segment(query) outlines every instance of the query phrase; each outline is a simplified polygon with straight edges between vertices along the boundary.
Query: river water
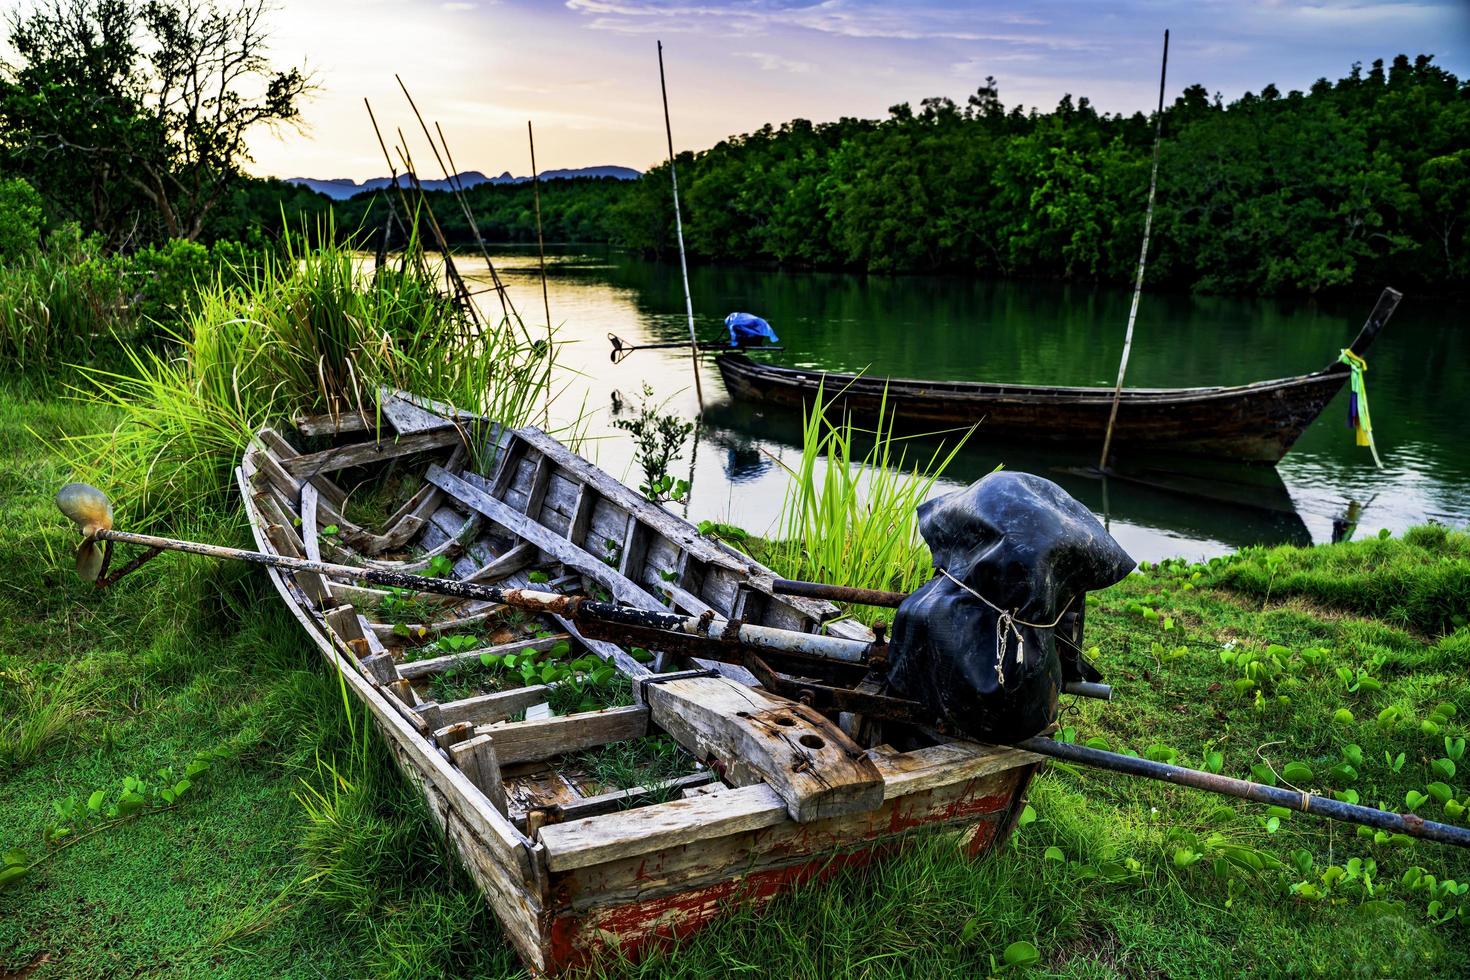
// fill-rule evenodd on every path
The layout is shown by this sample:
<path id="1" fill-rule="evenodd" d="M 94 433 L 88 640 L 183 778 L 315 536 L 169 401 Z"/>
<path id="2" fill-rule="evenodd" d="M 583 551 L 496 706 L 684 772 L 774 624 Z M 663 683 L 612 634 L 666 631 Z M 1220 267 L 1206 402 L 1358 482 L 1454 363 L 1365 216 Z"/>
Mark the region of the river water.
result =
<path id="1" fill-rule="evenodd" d="M 1346 394 L 1340 394 L 1276 468 L 1229 466 L 1189 485 L 1208 495 L 1071 473 L 1095 463 L 1095 452 L 1067 455 L 986 439 L 983 424 L 948 469 L 938 489 L 956 489 L 1002 465 L 1053 479 L 1106 520 L 1115 537 L 1140 561 L 1178 555 L 1198 559 L 1256 543 L 1331 541 L 1335 524 L 1356 513 L 1355 537 L 1433 520 L 1464 528 L 1470 516 L 1470 309 L 1408 295 L 1368 355 L 1367 384 L 1382 470 L 1346 427 Z M 1121 289 L 931 277 L 883 277 L 727 268 L 693 268 L 689 276 L 700 339 L 719 339 L 725 314 L 740 309 L 768 318 L 786 347 L 779 363 L 900 377 L 1070 385 L 1111 385 L 1116 372 L 1131 294 Z M 685 340 L 688 331 L 678 265 L 653 262 L 613 250 L 557 248 L 547 259 L 551 318 L 561 350 L 551 417 L 554 429 L 581 417 L 582 453 L 636 487 L 631 438 L 611 425 L 619 400 L 626 414 L 646 382 L 671 411 L 693 419 L 696 403 L 687 351 L 638 351 L 616 366 L 609 362 L 609 332 L 633 344 Z M 1146 387 L 1234 384 L 1305 373 L 1326 365 L 1352 340 L 1371 306 L 1371 298 L 1322 302 L 1144 294 L 1138 319 L 1127 384 Z M 704 358 L 701 372 L 708 411 L 700 428 L 687 513 L 768 534 L 779 515 L 787 478 L 781 464 L 800 459 L 800 413 L 731 401 L 710 358 Z M 545 329 L 535 250 L 496 247 L 491 256 L 526 324 Z M 464 254 L 457 261 L 468 279 L 484 277 L 484 260 Z M 910 458 L 930 456 L 933 440 L 913 440 Z M 501 312 L 493 293 L 479 297 L 487 313 Z M 691 462 L 688 451 L 672 469 L 687 477 Z"/>

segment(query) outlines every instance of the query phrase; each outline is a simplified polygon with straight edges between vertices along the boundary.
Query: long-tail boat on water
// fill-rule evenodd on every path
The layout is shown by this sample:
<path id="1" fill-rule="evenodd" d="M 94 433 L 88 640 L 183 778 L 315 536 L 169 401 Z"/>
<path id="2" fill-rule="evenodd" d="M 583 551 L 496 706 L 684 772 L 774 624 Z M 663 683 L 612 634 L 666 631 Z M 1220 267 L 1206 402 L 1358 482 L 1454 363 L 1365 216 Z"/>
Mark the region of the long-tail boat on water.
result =
<path id="1" fill-rule="evenodd" d="M 961 852 L 977 857 L 1004 842 L 1018 821 L 1033 774 L 1051 757 L 1470 847 L 1470 830 L 1051 739 L 1063 696 L 1110 697 L 1100 673 L 1082 656 L 1086 593 L 1122 579 L 1134 563 L 1093 516 L 1051 481 L 1003 471 L 919 507 L 919 527 L 935 557 L 935 576 L 910 595 L 780 579 L 761 563 L 709 537 L 534 428 L 509 429 L 443 404 L 385 388 L 369 413 L 298 419 L 293 439 L 266 427 L 247 449 L 235 474 L 257 551 L 115 530 L 107 496 L 84 483 L 63 486 L 56 503 L 81 531 L 77 571 L 103 589 L 165 550 L 261 564 L 306 637 L 366 710 L 529 969 L 559 973 L 610 951 L 631 956 L 676 940 L 738 904 L 759 906 L 797 885 L 884 858 L 921 833 L 955 832 Z M 891 631 L 850 619 L 834 601 L 896 608 Z M 111 571 L 115 544 L 147 549 Z"/>
<path id="2" fill-rule="evenodd" d="M 881 410 L 902 426 L 976 425 L 983 437 L 1095 447 L 1103 445 L 1116 390 L 1111 387 L 1064 387 L 993 383 L 919 380 L 785 367 L 755 360 L 738 350 L 720 354 L 715 360 L 729 393 L 737 399 L 788 406 L 812 405 L 821 391 L 822 404 L 874 420 Z M 1350 378 L 1353 367 L 1345 357 L 1309 374 L 1233 386 L 1182 388 L 1122 388 L 1111 445 L 1119 455 L 1162 452 L 1275 464 L 1282 458 Z M 1362 359 L 1402 298 L 1400 292 L 1386 287 L 1348 352 Z"/>

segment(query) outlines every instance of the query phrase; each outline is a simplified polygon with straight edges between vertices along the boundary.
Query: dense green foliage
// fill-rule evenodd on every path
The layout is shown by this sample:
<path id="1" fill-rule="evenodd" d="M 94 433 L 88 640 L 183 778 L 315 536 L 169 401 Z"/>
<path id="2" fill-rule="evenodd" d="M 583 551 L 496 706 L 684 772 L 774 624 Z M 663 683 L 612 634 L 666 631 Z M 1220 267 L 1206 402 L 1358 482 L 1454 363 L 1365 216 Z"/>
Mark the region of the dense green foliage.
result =
<path id="1" fill-rule="evenodd" d="M 626 195 L 631 184 L 615 177 L 548 180 L 540 185 L 543 238 L 547 242 L 605 242 L 613 233 L 610 209 Z M 531 184 L 484 184 L 469 188 L 464 194 L 481 236 L 487 242 L 534 243 L 538 238 Z M 335 205 L 339 228 L 357 230 L 361 243 L 376 248 L 387 214 L 389 202 L 403 215 L 403 200 L 391 189 L 376 193 L 358 195 Z M 450 192 L 431 191 L 424 194 L 447 239 L 452 245 L 474 245 L 474 236 L 463 210 Z M 393 247 L 401 243 L 401 232 L 394 230 Z M 327 207 L 326 197 L 319 197 L 320 207 Z M 416 200 L 417 194 L 408 193 L 409 201 Z"/>
<path id="2" fill-rule="evenodd" d="M 1109 116 L 1067 95 L 1051 113 L 1006 111 L 991 79 L 963 108 L 946 99 L 926 99 L 918 112 L 899 104 L 884 121 L 847 119 L 819 126 L 800 120 L 746 134 L 680 159 L 680 185 L 686 189 L 685 236 L 689 249 L 707 259 L 838 266 L 877 271 L 962 270 L 994 275 L 1127 281 L 1135 271 L 1144 214 L 1153 128 L 1142 115 Z M 1195 84 L 1166 109 L 1150 283 L 1217 291 L 1313 291 L 1340 286 L 1462 286 L 1470 274 L 1470 149 L 1470 87 L 1426 58 L 1398 57 L 1387 70 L 1382 64 L 1284 95 L 1270 85 L 1226 105 Z M 667 252 L 673 240 L 666 165 L 651 170 L 613 212 L 612 238 L 633 247 Z"/>
<path id="3" fill-rule="evenodd" d="M 208 0 L 46 0 L 9 19 L 7 43 L 13 57 L 0 65 L 0 169 L 23 176 L 42 194 L 54 219 L 75 221 L 118 247 L 154 243 L 166 238 L 200 238 L 212 213 L 229 198 L 247 160 L 246 135 L 258 125 L 293 121 L 310 81 L 297 69 L 275 71 L 266 57 L 268 3 L 255 0 L 224 6 Z"/>

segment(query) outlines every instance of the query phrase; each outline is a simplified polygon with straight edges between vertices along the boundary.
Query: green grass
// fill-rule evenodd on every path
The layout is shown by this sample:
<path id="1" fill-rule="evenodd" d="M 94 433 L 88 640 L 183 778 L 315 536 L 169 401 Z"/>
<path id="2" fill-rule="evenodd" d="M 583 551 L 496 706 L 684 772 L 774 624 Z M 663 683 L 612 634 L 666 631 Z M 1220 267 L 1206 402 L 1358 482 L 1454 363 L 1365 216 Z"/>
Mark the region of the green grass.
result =
<path id="1" fill-rule="evenodd" d="M 928 547 L 919 535 L 916 507 L 932 494 L 935 483 L 969 436 L 961 429 L 947 451 L 941 446 L 926 462 L 909 462 L 903 438 L 893 435 L 894 420 L 880 407 L 878 429 L 868 430 L 855 426 L 848 415 L 834 421 L 835 410 L 824 408 L 820 390 L 814 405 L 805 411 L 802 455 L 794 467 L 787 467 L 788 481 L 774 541 L 767 544 L 763 559 L 787 578 L 909 593 L 930 576 L 932 563 Z M 867 623 L 888 613 L 877 608 L 855 607 L 852 612 Z"/>
<path id="2" fill-rule="evenodd" d="M 81 587 L 68 570 L 74 535 L 52 508 L 50 494 L 72 474 L 46 443 L 115 423 L 118 409 L 56 400 L 37 387 L 0 382 L 0 852 L 19 846 L 41 858 L 53 801 L 181 765 L 201 749 L 217 753 L 212 769 L 177 806 L 151 811 L 59 850 L 0 896 L 0 974 L 34 968 L 32 979 L 83 976 L 514 976 L 520 969 L 492 918 L 448 857 L 418 799 L 399 775 L 255 570 L 164 555 L 105 594 Z M 1175 787 L 1053 765 L 1033 786 L 1034 820 L 1003 850 L 978 863 L 964 860 L 953 836 L 924 836 L 894 860 L 798 890 L 759 916 L 745 910 L 643 965 L 604 964 L 614 976 L 966 977 L 987 975 L 1007 944 L 1025 939 L 1042 953 L 1037 975 L 1074 977 L 1292 975 L 1460 976 L 1470 951 L 1470 929 L 1429 921 L 1425 894 L 1400 884 L 1415 865 L 1438 877 L 1470 881 L 1470 859 L 1439 845 L 1375 843 L 1346 826 L 1295 814 L 1270 833 L 1265 809 Z M 1470 710 L 1470 628 L 1439 632 L 1430 598 L 1397 614 L 1362 588 L 1328 601 L 1332 576 L 1358 569 L 1393 570 L 1403 596 L 1441 594 L 1441 567 L 1463 560 L 1465 537 L 1427 529 L 1397 540 L 1276 553 L 1277 575 L 1269 596 L 1246 580 L 1262 553 L 1205 568 L 1153 567 L 1101 595 L 1088 612 L 1088 638 L 1119 697 L 1112 705 L 1081 701 L 1063 717 L 1078 740 L 1103 739 L 1114 749 L 1169 749 L 1194 766 L 1216 750 L 1227 775 L 1302 762 L 1314 771 L 1302 788 L 1358 792 L 1364 802 L 1403 807 L 1406 792 L 1426 789 L 1447 737 L 1464 737 Z M 1377 907 L 1346 885 L 1321 902 L 1296 897 L 1290 887 L 1358 857 L 1374 859 Z M 179 520 L 185 534 L 238 545 L 247 539 L 233 512 L 213 508 Z M 1261 687 L 1235 693 L 1240 651 L 1265 655 L 1274 644 L 1283 667 Z M 1214 858 L 1230 853 L 1266 854 L 1284 867 L 1218 876 Z M 1349 787 L 1325 775 L 1351 742 L 1365 758 Z M 1279 587 L 1289 576 L 1317 577 L 1319 591 Z M 1349 692 L 1337 668 L 1378 681 Z M 1312 857 L 1311 877 L 1291 865 L 1297 850 Z M 1418 813 L 1445 820 L 1445 807 L 1431 799 Z M 1470 781 L 1461 772 L 1447 781 L 1461 800 Z M 1205 855 L 1182 868 L 1175 863 L 1185 847 Z M 1450 720 L 1431 721 L 1444 702 L 1460 708 Z M 1397 773 L 1383 758 L 1406 755 Z"/>

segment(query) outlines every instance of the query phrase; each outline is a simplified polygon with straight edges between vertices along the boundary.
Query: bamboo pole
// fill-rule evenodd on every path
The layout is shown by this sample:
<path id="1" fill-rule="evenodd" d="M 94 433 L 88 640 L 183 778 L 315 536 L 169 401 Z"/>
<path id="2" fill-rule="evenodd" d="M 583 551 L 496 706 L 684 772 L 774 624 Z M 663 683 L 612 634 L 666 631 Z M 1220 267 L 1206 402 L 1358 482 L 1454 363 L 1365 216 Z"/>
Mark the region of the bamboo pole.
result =
<path id="1" fill-rule="evenodd" d="M 1145 271 L 1155 198 L 1162 128 L 1169 31 L 1165 30 L 1154 147 L 1145 224 L 1136 280 L 1120 363 L 1103 446 L 1098 467 L 1106 472 L 1113 433 L 1130 353 Z"/>
<path id="2" fill-rule="evenodd" d="M 445 154 L 441 157 L 438 146 L 415 102 L 401 77 L 395 73 L 395 77 L 428 142 L 454 197 L 461 207 L 473 236 L 485 261 L 502 306 L 503 316 L 520 320 L 519 315 L 510 299 L 503 282 L 499 278 L 464 192 L 447 142 L 437 121 L 435 127 Z"/>
<path id="3" fill-rule="evenodd" d="M 539 173 L 536 162 L 534 148 L 534 136 L 532 123 L 529 119 L 527 123 L 530 154 L 534 209 L 536 224 L 540 273 L 547 332 L 547 361 L 548 379 L 544 417 L 545 427 L 549 428 L 550 376 L 552 365 L 552 327 L 549 309 L 549 297 L 546 270 L 544 242 L 539 195 Z"/>
<path id="4" fill-rule="evenodd" d="M 676 223 L 676 235 L 679 248 L 681 271 L 686 302 L 691 351 L 691 361 L 700 413 L 704 413 L 704 403 L 700 378 L 697 341 L 682 230 L 682 223 L 678 192 L 675 158 L 672 138 L 662 51 L 662 42 L 658 41 L 658 54 L 661 90 L 665 120 Z"/>

